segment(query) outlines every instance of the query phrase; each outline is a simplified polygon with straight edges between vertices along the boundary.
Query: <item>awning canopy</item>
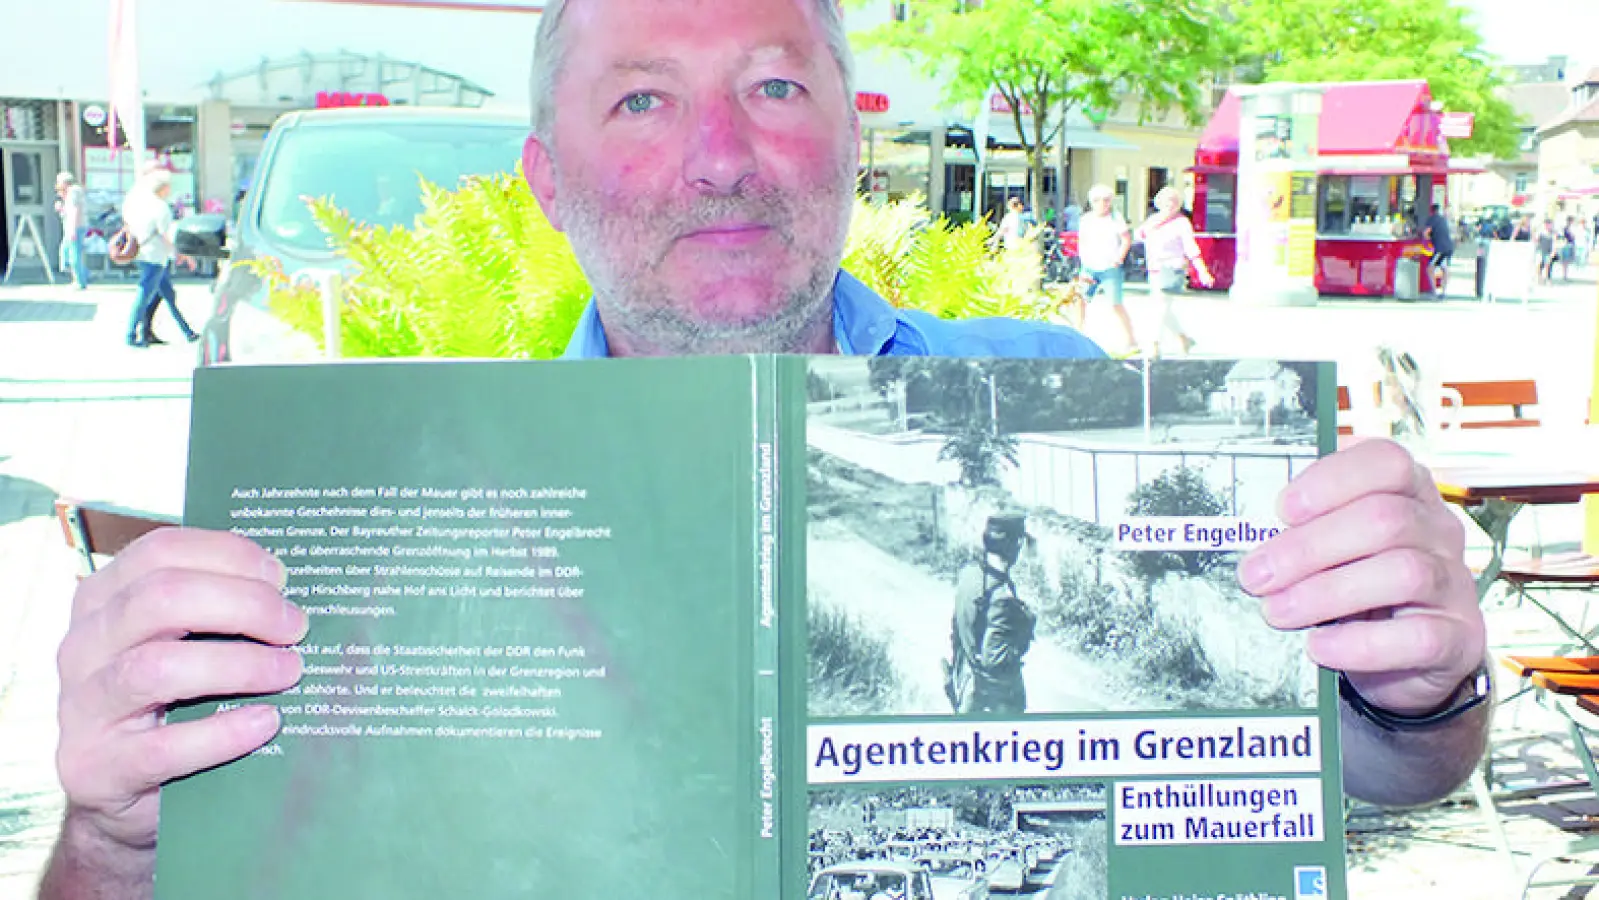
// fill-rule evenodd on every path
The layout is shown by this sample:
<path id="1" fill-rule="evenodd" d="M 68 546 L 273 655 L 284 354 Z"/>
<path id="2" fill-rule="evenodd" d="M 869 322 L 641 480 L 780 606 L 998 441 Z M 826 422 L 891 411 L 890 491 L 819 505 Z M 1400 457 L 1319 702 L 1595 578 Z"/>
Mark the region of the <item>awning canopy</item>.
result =
<path id="1" fill-rule="evenodd" d="M 1447 158 L 1448 148 L 1439 131 L 1440 113 L 1432 109 L 1431 93 L 1425 80 L 1362 82 L 1320 85 L 1324 90 L 1318 130 L 1318 154 L 1325 155 L 1384 154 L 1427 154 Z M 1199 139 L 1198 152 L 1206 157 L 1235 163 L 1238 150 L 1242 101 L 1233 90 L 1229 90 Z"/>
<path id="2" fill-rule="evenodd" d="M 1137 145 L 1104 132 L 1085 118 L 1069 117 L 1066 138 L 1067 148 L 1082 150 L 1138 150 Z M 1023 145 L 1013 122 L 1001 122 L 996 119 L 990 128 L 986 149 L 1022 150 Z M 946 147 L 972 149 L 973 133 L 971 125 L 965 122 L 953 122 L 946 125 L 945 138 Z M 928 144 L 929 136 L 927 131 L 912 131 L 895 138 L 898 143 Z M 1046 146 L 1054 147 L 1054 137 L 1052 131 L 1046 134 Z"/>

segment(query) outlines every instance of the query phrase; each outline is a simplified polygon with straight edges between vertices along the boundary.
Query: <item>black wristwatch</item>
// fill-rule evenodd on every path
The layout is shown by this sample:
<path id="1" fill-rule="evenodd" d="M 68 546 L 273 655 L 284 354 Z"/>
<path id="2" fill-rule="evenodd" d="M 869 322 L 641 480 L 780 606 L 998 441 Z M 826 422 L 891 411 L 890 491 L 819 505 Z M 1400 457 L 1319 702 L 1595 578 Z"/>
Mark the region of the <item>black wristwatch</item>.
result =
<path id="1" fill-rule="evenodd" d="M 1412 731 L 1429 729 L 1451 720 L 1488 701 L 1492 693 L 1491 681 L 1488 666 L 1484 663 L 1462 683 L 1439 710 L 1421 715 L 1406 715 L 1392 712 L 1373 705 L 1359 694 L 1344 672 L 1338 672 L 1339 695 L 1359 716 L 1387 731 Z"/>

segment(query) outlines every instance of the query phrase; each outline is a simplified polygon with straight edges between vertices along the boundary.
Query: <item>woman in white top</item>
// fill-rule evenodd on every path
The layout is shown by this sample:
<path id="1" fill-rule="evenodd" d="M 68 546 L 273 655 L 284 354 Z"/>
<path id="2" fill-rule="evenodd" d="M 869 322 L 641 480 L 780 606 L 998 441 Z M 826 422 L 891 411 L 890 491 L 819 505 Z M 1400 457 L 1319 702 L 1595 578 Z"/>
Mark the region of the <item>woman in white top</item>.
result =
<path id="1" fill-rule="evenodd" d="M 1136 351 L 1138 345 L 1135 338 L 1132 323 L 1123 301 L 1124 272 L 1123 266 L 1132 243 L 1129 225 L 1112 208 L 1114 192 L 1108 185 L 1096 184 L 1089 191 L 1089 211 L 1080 217 L 1078 225 L 1078 253 L 1084 278 L 1091 280 L 1085 294 L 1091 299 L 1103 291 L 1123 329 L 1126 349 Z"/>
<path id="2" fill-rule="evenodd" d="M 141 347 L 165 343 L 153 334 L 153 320 L 161 301 L 165 302 L 188 342 L 198 341 L 198 335 L 188 324 L 177 307 L 175 290 L 171 278 L 171 266 L 175 257 L 192 266 L 192 260 L 175 253 L 175 223 L 168 201 L 171 191 L 171 173 L 162 169 L 151 169 L 128 193 L 123 204 L 123 227 L 138 243 L 137 265 L 139 277 L 136 299 L 130 320 L 127 341 L 130 346 Z"/>
<path id="3" fill-rule="evenodd" d="M 1212 288 L 1214 280 L 1201 255 L 1190 221 L 1181 213 L 1181 199 L 1175 187 L 1167 186 L 1158 191 L 1154 200 L 1156 211 L 1138 228 L 1138 236 L 1144 243 L 1152 301 L 1161 315 L 1153 329 L 1150 356 L 1160 356 L 1160 339 L 1168 330 L 1177 336 L 1186 355 L 1195 343 L 1177 319 L 1173 307 L 1173 297 L 1186 289 L 1189 264 L 1193 266 L 1202 284 Z"/>

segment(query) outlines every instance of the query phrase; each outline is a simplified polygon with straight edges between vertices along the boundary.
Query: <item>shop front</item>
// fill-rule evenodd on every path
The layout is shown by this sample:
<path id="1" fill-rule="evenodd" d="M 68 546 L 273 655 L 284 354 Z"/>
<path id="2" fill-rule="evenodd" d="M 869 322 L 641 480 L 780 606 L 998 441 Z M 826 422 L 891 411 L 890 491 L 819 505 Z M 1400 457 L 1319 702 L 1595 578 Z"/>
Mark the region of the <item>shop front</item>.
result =
<path id="1" fill-rule="evenodd" d="M 1386 296 L 1432 290 L 1426 263 L 1433 251 L 1423 232 L 1434 203 L 1447 213 L 1448 177 L 1471 170 L 1450 167 L 1447 143 L 1439 131 L 1443 115 L 1423 80 L 1317 85 L 1321 100 L 1313 147 L 1303 148 L 1309 160 L 1305 180 L 1314 179 L 1314 207 L 1308 190 L 1281 200 L 1305 206 L 1293 212 L 1294 218 L 1314 216 L 1314 288 L 1321 294 Z M 1194 224 L 1203 254 L 1221 290 L 1232 286 L 1238 253 L 1241 101 L 1233 91 L 1228 93 L 1200 138 L 1192 171 L 1195 183 Z"/>
<path id="2" fill-rule="evenodd" d="M 45 277 L 41 267 L 50 266 L 58 251 L 61 235 L 60 222 L 54 208 L 54 181 L 63 162 L 59 105 L 54 101 L 0 98 L 0 275 L 28 269 L 30 277 Z"/>

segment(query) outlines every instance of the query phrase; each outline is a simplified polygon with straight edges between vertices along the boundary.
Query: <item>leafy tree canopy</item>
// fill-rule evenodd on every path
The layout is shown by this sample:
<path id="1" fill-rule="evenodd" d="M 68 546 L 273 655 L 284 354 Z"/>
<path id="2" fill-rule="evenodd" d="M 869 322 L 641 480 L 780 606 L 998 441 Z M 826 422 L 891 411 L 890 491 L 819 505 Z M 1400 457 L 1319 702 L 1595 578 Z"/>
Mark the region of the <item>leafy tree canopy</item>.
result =
<path id="1" fill-rule="evenodd" d="M 1193 121 L 1203 114 L 1212 74 L 1229 64 L 1238 49 L 1229 30 L 1221 26 L 1220 0 L 987 0 L 980 5 L 939 0 L 910 0 L 906 20 L 886 23 L 856 37 L 857 46 L 902 51 L 918 62 L 928 76 L 944 79 L 946 103 L 986 113 L 978 108 L 992 87 L 1004 97 L 1034 170 L 1035 201 L 1047 147 L 1057 134 L 1063 110 L 1110 111 L 1131 100 L 1146 118 L 1178 107 Z"/>
<path id="2" fill-rule="evenodd" d="M 1482 37 L 1468 18 L 1468 11 L 1453 0 L 1236 0 L 1231 10 L 1246 57 L 1259 61 L 1253 74 L 1264 81 L 1333 82 L 1410 79 L 1427 79 L 1433 97 L 1448 110 L 1475 113 L 1475 132 L 1471 139 L 1451 141 L 1451 154 L 1458 156 L 1489 155 L 1509 159 L 1518 154 L 1520 125 L 1515 112 L 1501 94 L 1506 79 L 1492 57 L 1483 48 Z"/>

